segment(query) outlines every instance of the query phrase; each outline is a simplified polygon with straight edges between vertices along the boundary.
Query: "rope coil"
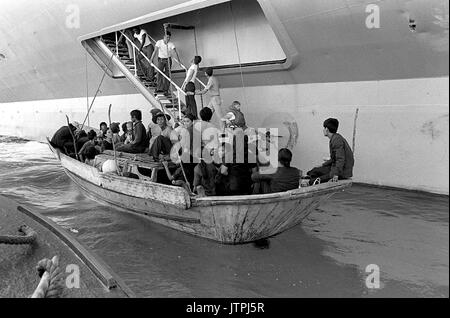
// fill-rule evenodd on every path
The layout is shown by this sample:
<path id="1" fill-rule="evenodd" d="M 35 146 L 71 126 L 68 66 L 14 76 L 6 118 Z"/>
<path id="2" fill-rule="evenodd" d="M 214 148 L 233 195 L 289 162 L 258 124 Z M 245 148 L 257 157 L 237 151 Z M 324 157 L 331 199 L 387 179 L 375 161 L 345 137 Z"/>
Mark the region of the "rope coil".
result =
<path id="1" fill-rule="evenodd" d="M 41 279 L 36 289 L 30 298 L 60 298 L 63 292 L 64 288 L 64 277 L 62 272 L 59 266 L 59 260 L 57 256 L 53 256 L 52 260 L 46 259 L 39 261 L 36 268 L 38 272 Z"/>
<path id="2" fill-rule="evenodd" d="M 0 235 L 0 244 L 17 245 L 31 244 L 35 241 L 37 237 L 37 233 L 32 229 L 26 225 L 21 225 L 18 230 L 23 235 Z"/>

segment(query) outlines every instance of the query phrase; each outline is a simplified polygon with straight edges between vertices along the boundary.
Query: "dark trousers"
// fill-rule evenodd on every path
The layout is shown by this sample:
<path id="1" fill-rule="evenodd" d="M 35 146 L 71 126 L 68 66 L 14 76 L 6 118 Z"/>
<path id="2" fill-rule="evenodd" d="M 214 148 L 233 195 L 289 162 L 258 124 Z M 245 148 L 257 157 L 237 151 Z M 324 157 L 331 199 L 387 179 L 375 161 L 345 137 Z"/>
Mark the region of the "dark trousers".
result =
<path id="1" fill-rule="evenodd" d="M 103 141 L 104 149 L 107 150 L 113 150 L 114 148 L 111 142 L 110 144 L 109 142 L 105 140 Z"/>
<path id="2" fill-rule="evenodd" d="M 172 147 L 172 143 L 170 139 L 166 137 L 162 136 L 158 136 L 153 143 L 149 151 L 149 155 L 153 157 L 153 158 L 157 160 L 158 159 L 160 154 L 165 155 L 169 155 Z"/>
<path id="3" fill-rule="evenodd" d="M 149 81 L 152 81 L 154 77 L 154 69 L 148 61 L 144 58 L 142 58 L 141 62 L 145 69 L 145 75 Z M 151 58 L 154 50 L 153 45 L 149 44 L 151 45 L 145 46 L 147 47 L 142 48 L 142 51 L 146 56 L 149 60 Z"/>
<path id="4" fill-rule="evenodd" d="M 168 92 L 169 90 L 170 84 L 168 80 L 160 73 L 158 71 L 157 76 L 157 91 L 162 92 Z M 168 78 L 169 76 L 169 71 L 171 67 L 172 63 L 171 64 L 171 59 L 166 59 L 158 58 L 158 62 L 157 66 L 160 71 L 164 73 Z"/>
<path id="5" fill-rule="evenodd" d="M 68 155 L 75 152 L 74 144 L 73 141 L 66 141 L 65 143 L 64 141 L 63 148 L 64 152 Z M 78 148 L 77 150 L 79 150 Z"/>
<path id="6" fill-rule="evenodd" d="M 186 99 L 186 107 L 184 111 L 185 116 L 186 115 L 190 114 L 194 116 L 194 119 L 198 119 L 198 115 L 197 106 L 195 98 L 195 95 L 187 95 L 185 101 Z"/>
<path id="7" fill-rule="evenodd" d="M 262 182 L 257 182 L 253 183 L 252 188 L 252 194 L 267 194 L 272 193 L 271 187 L 269 181 L 260 181 Z"/>
<path id="8" fill-rule="evenodd" d="M 308 174 L 306 175 L 310 176 L 310 184 L 313 184 L 316 179 L 319 178 L 321 183 L 329 181 L 331 178 L 330 174 L 331 166 L 323 166 L 325 167 L 320 167 L 314 168 L 306 173 Z"/>
<path id="9" fill-rule="evenodd" d="M 136 146 L 132 144 L 126 144 L 128 145 L 123 145 L 118 147 L 116 150 L 117 151 L 121 152 L 137 154 L 140 153 L 144 153 L 145 151 L 145 147 L 140 146 Z"/>

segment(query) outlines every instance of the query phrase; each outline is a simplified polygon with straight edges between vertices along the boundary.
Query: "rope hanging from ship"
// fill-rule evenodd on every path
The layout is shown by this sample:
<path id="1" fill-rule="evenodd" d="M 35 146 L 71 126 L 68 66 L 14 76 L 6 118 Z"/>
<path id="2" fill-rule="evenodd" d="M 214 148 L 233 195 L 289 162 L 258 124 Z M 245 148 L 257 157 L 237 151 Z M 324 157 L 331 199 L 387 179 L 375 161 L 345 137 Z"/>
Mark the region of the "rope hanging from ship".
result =
<path id="1" fill-rule="evenodd" d="M 245 91 L 245 85 L 243 72 L 242 63 L 241 57 L 239 44 L 237 34 L 235 17 L 234 16 L 232 3 L 230 2 L 229 4 L 230 8 L 233 25 L 235 44 L 236 44 L 237 54 L 239 66 L 240 76 L 242 87 L 243 98 L 244 98 L 245 104 L 248 108 L 248 102 L 247 97 Z"/>
<path id="2" fill-rule="evenodd" d="M 110 57 L 108 63 L 106 67 L 104 68 L 102 77 L 95 94 L 89 107 L 87 111 L 87 113 L 83 122 L 80 130 L 83 130 L 83 128 L 85 124 L 88 119 L 90 112 L 94 104 L 96 98 L 98 94 L 103 83 L 107 73 L 107 69 L 108 69 L 112 61 L 114 56 L 117 52 L 113 52 Z M 122 40 L 123 36 L 123 33 L 118 40 L 119 42 Z"/>
<path id="3" fill-rule="evenodd" d="M 37 237 L 37 233 L 32 229 L 26 225 L 21 225 L 18 230 L 23 235 L 0 235 L 0 244 L 15 245 L 21 245 L 30 244 L 34 243 Z"/>

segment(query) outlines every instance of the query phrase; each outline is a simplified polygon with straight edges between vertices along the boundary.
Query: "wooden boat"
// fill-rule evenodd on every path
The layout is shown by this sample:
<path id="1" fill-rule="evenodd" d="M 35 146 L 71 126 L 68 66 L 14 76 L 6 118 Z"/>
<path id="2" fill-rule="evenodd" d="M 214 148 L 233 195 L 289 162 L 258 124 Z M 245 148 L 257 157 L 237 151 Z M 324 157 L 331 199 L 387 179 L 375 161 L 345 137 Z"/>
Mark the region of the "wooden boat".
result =
<path id="1" fill-rule="evenodd" d="M 132 172 L 138 175 L 140 179 L 134 179 L 117 175 L 113 173 L 102 173 L 98 169 L 67 156 L 56 149 L 49 143 L 49 147 L 56 156 L 67 174 L 78 186 L 90 195 L 104 202 L 124 209 L 129 212 L 141 215 L 157 223 L 194 235 L 228 244 L 236 244 L 250 242 L 276 235 L 298 224 L 323 202 L 329 199 L 331 195 L 352 185 L 349 180 L 321 184 L 280 193 L 257 195 L 197 197 L 191 196 L 184 188 L 156 183 L 155 179 L 156 171 L 161 168 L 159 163 L 142 160 L 133 155 L 120 153 L 117 154 L 119 165 L 127 164 Z M 152 170 L 151 177 L 146 177 L 138 171 L 143 168 Z M 113 156 L 102 154 L 96 157 L 106 159 Z"/>

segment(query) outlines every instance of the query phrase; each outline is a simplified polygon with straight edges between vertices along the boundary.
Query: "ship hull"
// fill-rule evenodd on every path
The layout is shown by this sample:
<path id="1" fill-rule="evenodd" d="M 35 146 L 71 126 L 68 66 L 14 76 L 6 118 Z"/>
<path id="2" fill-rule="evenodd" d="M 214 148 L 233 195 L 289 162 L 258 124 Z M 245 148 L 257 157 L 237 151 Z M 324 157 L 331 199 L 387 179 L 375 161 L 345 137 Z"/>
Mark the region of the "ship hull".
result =
<path id="1" fill-rule="evenodd" d="M 264 8 L 264 17 L 244 12 L 238 25 L 248 26 L 249 33 L 239 32 L 237 39 L 244 61 L 248 60 L 263 50 L 247 50 L 244 45 L 259 48 L 258 43 L 265 40 L 266 32 L 259 31 L 253 22 L 265 17 L 270 20 L 278 39 L 288 39 L 291 44 L 287 52 L 293 63 L 283 68 L 271 71 L 247 68 L 230 70 L 218 73 L 225 108 L 235 100 L 240 100 L 249 126 L 279 128 L 284 137 L 279 146 L 293 145 L 293 165 L 305 171 L 320 163 L 328 155 L 328 143 L 322 134 L 322 122 L 330 116 L 340 120 L 339 131 L 355 149 L 354 181 L 364 183 L 444 194 L 449 194 L 448 27 L 448 2 L 443 0 L 391 1 L 379 2 L 381 28 L 367 28 L 366 22 L 369 14 L 366 1 L 349 1 L 349 5 L 342 6 L 342 1 L 279 1 L 261 0 L 257 2 Z M 108 1 L 108 6 L 90 1 L 79 1 L 81 22 L 79 28 L 67 28 L 65 10 L 73 1 L 62 1 L 47 7 L 41 3 L 29 2 L 24 10 L 14 10 L 14 0 L 5 0 L 0 2 L 0 11 L 6 19 L 0 19 L 0 37 L 6 41 L 0 43 L 0 76 L 0 134 L 44 141 L 46 136 L 65 124 L 65 116 L 82 123 L 95 93 L 101 88 L 87 122 L 92 127 L 107 119 L 107 106 L 113 104 L 112 121 L 126 122 L 132 109 L 141 109 L 144 113 L 144 123 L 150 123 L 150 105 L 126 79 L 106 78 L 99 88 L 103 71 L 80 44 L 79 37 L 148 13 L 169 8 L 187 2 L 178 0 L 164 1 Z M 214 66 L 219 55 L 238 64 L 236 45 L 230 25 L 226 24 L 226 29 L 219 26 L 198 32 L 199 52 L 204 58 L 203 66 Z M 173 37 L 186 64 L 192 57 L 192 38 L 186 39 L 186 32 L 176 30 Z M 215 22 L 205 17 L 197 28 L 209 26 Z M 220 51 L 204 51 L 206 43 Z M 207 106 L 206 99 L 197 101 L 198 107 Z M 183 74 L 177 74 L 176 82 L 182 81 Z M 22 21 L 20 28 L 15 21 Z M 415 20 L 416 28 L 410 23 Z"/>

